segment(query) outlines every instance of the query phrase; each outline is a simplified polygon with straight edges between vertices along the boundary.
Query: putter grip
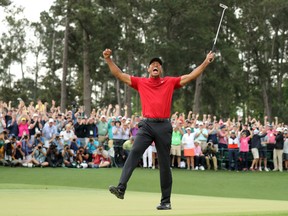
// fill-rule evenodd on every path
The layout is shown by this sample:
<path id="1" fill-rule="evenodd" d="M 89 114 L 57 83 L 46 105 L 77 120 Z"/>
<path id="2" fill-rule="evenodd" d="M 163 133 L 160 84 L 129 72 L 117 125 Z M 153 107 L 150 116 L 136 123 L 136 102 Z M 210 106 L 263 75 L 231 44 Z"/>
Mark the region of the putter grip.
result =
<path id="1" fill-rule="evenodd" d="M 213 43 L 213 45 L 211 51 L 214 52 L 215 52 L 215 43 Z"/>

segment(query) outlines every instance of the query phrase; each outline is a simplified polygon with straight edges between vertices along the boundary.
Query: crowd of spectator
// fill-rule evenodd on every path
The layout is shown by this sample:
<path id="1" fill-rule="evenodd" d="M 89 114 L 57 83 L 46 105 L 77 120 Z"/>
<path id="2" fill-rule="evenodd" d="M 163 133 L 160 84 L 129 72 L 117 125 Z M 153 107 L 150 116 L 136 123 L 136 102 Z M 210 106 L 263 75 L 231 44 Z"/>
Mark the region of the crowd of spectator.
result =
<path id="1" fill-rule="evenodd" d="M 138 130 L 138 124 L 141 120 L 141 115 L 127 116 L 127 107 L 124 107 L 124 115 L 122 116 L 118 105 L 110 105 L 105 109 L 92 110 L 89 116 L 85 115 L 85 107 L 73 108 L 62 113 L 53 100 L 50 105 L 39 100 L 35 106 L 32 101 L 27 107 L 20 97 L 18 107 L 11 107 L 11 103 L 0 102 L 0 163 L 5 166 L 44 167 L 98 168 L 107 167 L 122 167 L 133 146 L 134 138 Z M 267 116 L 261 121 L 252 117 L 225 120 L 209 115 L 200 116 L 191 111 L 187 114 L 175 112 L 171 117 L 172 142 L 171 149 L 171 168 L 184 168 L 188 170 L 225 169 L 239 171 L 255 170 L 262 171 L 279 171 L 288 170 L 288 130 L 286 125 L 278 122 L 277 116 L 273 122 L 268 122 Z M 157 150 L 152 142 L 143 155 L 142 160 L 138 163 L 141 167 L 154 169 L 158 167 Z M 272 157 L 272 164 L 268 163 Z"/>

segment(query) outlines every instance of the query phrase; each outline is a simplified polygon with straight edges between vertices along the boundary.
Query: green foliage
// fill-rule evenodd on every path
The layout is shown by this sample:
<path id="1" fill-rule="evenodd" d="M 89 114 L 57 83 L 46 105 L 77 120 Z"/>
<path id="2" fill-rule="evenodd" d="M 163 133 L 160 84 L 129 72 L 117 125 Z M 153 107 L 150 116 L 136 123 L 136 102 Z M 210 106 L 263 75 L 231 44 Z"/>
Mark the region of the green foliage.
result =
<path id="1" fill-rule="evenodd" d="M 102 51 L 106 48 L 112 49 L 115 62 L 127 73 L 138 76 L 146 76 L 147 63 L 151 57 L 158 56 L 164 60 L 164 76 L 179 76 L 191 72 L 195 66 L 200 65 L 207 53 L 211 48 L 217 29 L 222 10 L 219 6 L 220 1 L 198 0 L 191 1 L 187 0 L 176 1 L 172 0 L 151 0 L 147 1 L 135 0 L 103 1 L 105 0 L 85 1 L 57 0 L 51 7 L 50 12 L 41 12 L 41 22 L 33 24 L 35 31 L 40 42 L 28 48 L 36 55 L 40 53 L 44 56 L 44 60 L 38 65 L 46 72 L 37 87 L 42 97 L 50 100 L 52 96 L 48 86 L 54 83 L 57 98 L 53 98 L 60 101 L 60 84 L 61 80 L 54 77 L 62 71 L 63 42 L 66 11 L 69 5 L 71 12 L 69 16 L 70 23 L 69 28 L 68 68 L 67 86 L 68 100 L 75 100 L 81 104 L 84 98 L 83 91 L 85 85 L 83 75 L 84 68 L 83 55 L 83 30 L 89 35 L 89 69 L 92 87 L 92 103 L 94 107 L 104 107 L 111 103 L 131 103 L 132 112 L 141 112 L 139 99 L 134 91 L 128 92 L 121 83 L 120 89 L 116 89 L 115 80 L 102 58 Z M 287 47 L 288 15 L 287 11 L 288 5 L 286 0 L 270 1 L 238 1 L 228 0 L 224 3 L 229 7 L 226 11 L 219 34 L 216 47 L 216 59 L 206 70 L 203 75 L 200 108 L 202 114 L 207 113 L 224 117 L 236 117 L 238 107 L 244 108 L 244 116 L 253 115 L 261 118 L 265 115 L 278 116 L 281 121 L 287 121 L 287 102 L 285 98 L 287 78 Z M 9 45 L 15 33 L 1 36 L 0 76 L 5 78 L 5 88 L 11 88 L 12 78 L 7 78 L 8 71 L 13 61 L 25 60 L 26 51 L 22 35 L 15 49 Z M 193 108 L 195 81 L 175 92 L 172 111 L 187 112 Z M 9 23 L 12 32 L 17 32 L 17 23 L 22 23 L 9 14 Z M 36 77 L 37 68 L 32 69 Z M 120 102 L 117 96 L 117 92 L 120 92 Z M 13 99 L 18 97 L 10 95 Z"/>

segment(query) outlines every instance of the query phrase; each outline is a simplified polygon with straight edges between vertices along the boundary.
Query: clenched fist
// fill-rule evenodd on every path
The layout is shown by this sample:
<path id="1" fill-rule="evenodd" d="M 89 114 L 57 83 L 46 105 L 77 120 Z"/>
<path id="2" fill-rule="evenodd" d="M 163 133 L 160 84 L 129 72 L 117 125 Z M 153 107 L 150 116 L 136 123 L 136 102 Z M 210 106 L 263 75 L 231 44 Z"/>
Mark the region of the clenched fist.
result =
<path id="1" fill-rule="evenodd" d="M 103 56 L 105 59 L 110 58 L 111 54 L 112 54 L 112 50 L 108 49 L 105 49 L 103 52 Z"/>

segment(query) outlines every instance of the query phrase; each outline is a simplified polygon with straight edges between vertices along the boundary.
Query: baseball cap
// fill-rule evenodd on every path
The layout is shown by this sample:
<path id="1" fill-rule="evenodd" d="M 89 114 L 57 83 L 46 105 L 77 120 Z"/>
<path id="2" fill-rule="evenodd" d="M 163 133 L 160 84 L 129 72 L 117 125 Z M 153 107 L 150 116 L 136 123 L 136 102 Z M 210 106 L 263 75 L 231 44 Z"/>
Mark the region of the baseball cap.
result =
<path id="1" fill-rule="evenodd" d="M 33 117 L 38 117 L 38 115 L 39 114 L 35 113 L 34 112 Z"/>
<path id="2" fill-rule="evenodd" d="M 158 62 L 161 66 L 163 64 L 162 60 L 160 58 L 156 57 L 155 57 L 151 59 L 149 63 L 150 66 L 153 62 Z"/>
<path id="3" fill-rule="evenodd" d="M 191 128 L 189 127 L 187 127 L 186 130 L 190 130 L 191 132 Z"/>
<path id="4" fill-rule="evenodd" d="M 278 132 L 282 132 L 282 128 L 279 127 L 275 130 Z"/>
<path id="5" fill-rule="evenodd" d="M 21 118 L 22 121 L 26 121 L 26 118 L 22 117 L 24 118 Z"/>
<path id="6" fill-rule="evenodd" d="M 253 134 L 258 134 L 259 132 L 259 130 L 255 129 L 253 132 Z"/>
<path id="7" fill-rule="evenodd" d="M 54 121 L 51 117 L 49 120 L 49 123 L 54 123 Z"/>
<path id="8" fill-rule="evenodd" d="M 101 118 L 106 118 L 106 116 L 105 115 L 101 115 Z"/>

